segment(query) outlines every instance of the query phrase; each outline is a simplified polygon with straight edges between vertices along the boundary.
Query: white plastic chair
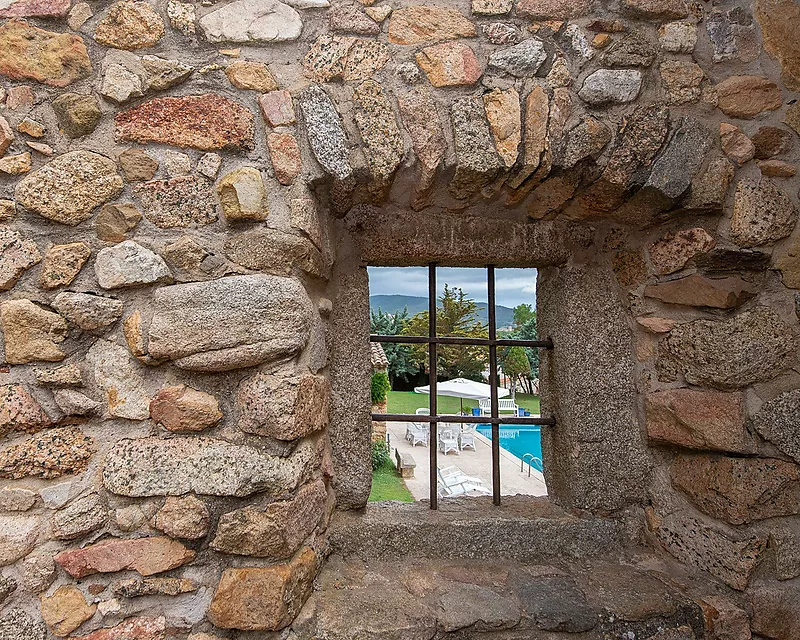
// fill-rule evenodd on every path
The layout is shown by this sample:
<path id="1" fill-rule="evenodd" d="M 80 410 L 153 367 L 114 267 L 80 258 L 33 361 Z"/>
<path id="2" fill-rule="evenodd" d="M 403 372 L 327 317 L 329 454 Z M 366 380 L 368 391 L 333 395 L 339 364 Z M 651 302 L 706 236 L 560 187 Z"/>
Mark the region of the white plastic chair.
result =
<path id="1" fill-rule="evenodd" d="M 471 427 L 462 428 L 462 429 L 459 435 L 459 448 L 463 450 L 468 447 L 472 448 L 473 452 L 476 450 L 475 441 L 475 429 Z"/>
<path id="2" fill-rule="evenodd" d="M 459 455 L 459 450 L 458 439 L 451 428 L 444 428 L 439 430 L 438 435 L 438 447 L 439 451 L 446 455 L 450 451 L 452 451 Z"/>
<path id="3" fill-rule="evenodd" d="M 429 435 L 429 428 L 427 424 L 413 422 L 407 423 L 406 438 L 412 445 L 412 447 L 422 443 L 423 447 L 428 445 Z"/>

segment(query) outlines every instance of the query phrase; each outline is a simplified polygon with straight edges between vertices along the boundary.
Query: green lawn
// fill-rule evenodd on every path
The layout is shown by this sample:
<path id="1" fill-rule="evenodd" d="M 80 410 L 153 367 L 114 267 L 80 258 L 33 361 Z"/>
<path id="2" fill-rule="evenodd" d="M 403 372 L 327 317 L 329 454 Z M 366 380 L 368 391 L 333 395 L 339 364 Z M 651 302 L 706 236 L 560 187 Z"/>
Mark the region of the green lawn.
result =
<path id="1" fill-rule="evenodd" d="M 379 501 L 396 500 L 404 502 L 413 502 L 414 500 L 403 480 L 398 474 L 393 464 L 388 461 L 384 466 L 373 472 L 372 486 L 368 501 Z"/>
<path id="2" fill-rule="evenodd" d="M 428 407 L 429 396 L 422 394 L 412 392 L 390 391 L 388 395 L 388 413 L 397 413 L 413 414 L 419 407 Z M 451 414 L 460 412 L 461 402 L 459 398 L 444 396 L 437 396 L 438 413 Z M 517 405 L 535 414 L 539 414 L 539 396 L 517 393 L 515 397 Z M 463 399 L 463 407 L 465 411 L 478 406 L 478 401 Z"/>

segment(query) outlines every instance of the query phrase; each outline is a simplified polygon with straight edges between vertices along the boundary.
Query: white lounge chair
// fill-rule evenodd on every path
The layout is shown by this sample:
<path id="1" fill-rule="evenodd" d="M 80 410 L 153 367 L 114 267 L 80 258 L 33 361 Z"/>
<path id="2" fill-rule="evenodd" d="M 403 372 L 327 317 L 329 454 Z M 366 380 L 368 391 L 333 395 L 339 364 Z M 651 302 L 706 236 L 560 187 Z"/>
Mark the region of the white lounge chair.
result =
<path id="1" fill-rule="evenodd" d="M 428 424 L 412 422 L 407 424 L 406 438 L 412 445 L 412 447 L 418 444 L 422 444 L 427 447 L 429 438 L 429 428 Z"/>
<path id="2" fill-rule="evenodd" d="M 439 483 L 438 488 L 439 495 L 442 497 L 453 497 L 467 495 L 491 495 L 492 491 L 481 485 L 466 483 L 457 484 L 449 487 Z"/>
<path id="3" fill-rule="evenodd" d="M 440 484 L 447 486 L 454 486 L 460 484 L 467 483 L 479 485 L 482 485 L 483 481 L 477 477 L 467 476 L 462 470 L 455 466 L 450 466 L 443 468 L 438 468 L 437 472 Z"/>
<path id="4" fill-rule="evenodd" d="M 450 450 L 458 454 L 459 452 L 459 448 L 458 439 L 454 432 L 451 428 L 443 428 L 438 431 L 438 449 L 446 455 Z"/>

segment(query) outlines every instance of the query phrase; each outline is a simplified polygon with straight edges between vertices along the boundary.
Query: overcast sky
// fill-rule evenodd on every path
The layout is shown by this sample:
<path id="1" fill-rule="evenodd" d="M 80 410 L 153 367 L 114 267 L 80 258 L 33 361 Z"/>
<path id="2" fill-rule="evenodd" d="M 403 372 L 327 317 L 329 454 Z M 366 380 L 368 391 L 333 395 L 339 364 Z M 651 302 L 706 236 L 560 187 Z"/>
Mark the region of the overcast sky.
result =
<path id="1" fill-rule="evenodd" d="M 428 279 L 428 269 L 424 267 L 369 267 L 370 295 L 388 295 L 392 294 L 427 297 Z M 512 308 L 522 303 L 535 304 L 536 282 L 536 269 L 496 269 L 496 295 L 498 304 Z M 438 294 L 442 293 L 445 284 L 462 288 L 468 296 L 478 301 L 488 301 L 486 269 L 458 268 L 449 268 L 439 267 L 437 271 Z"/>

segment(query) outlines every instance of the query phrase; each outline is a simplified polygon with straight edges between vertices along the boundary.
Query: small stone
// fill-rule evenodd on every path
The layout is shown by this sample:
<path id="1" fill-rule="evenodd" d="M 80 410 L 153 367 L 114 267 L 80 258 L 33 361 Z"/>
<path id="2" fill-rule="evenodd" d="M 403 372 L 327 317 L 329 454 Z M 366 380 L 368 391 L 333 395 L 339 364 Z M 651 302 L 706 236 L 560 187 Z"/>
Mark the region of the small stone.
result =
<path id="1" fill-rule="evenodd" d="M 653 62 L 657 53 L 656 47 L 646 39 L 633 31 L 617 41 L 601 56 L 601 63 L 608 67 L 649 67 Z"/>
<path id="2" fill-rule="evenodd" d="M 790 105 L 786 111 L 784 117 L 784 121 L 790 128 L 794 130 L 797 135 L 800 136 L 800 100 Z"/>
<path id="3" fill-rule="evenodd" d="M 0 75 L 16 79 L 31 79 L 53 87 L 64 87 L 75 81 L 89 76 L 92 72 L 92 67 L 85 44 L 79 36 L 70 34 L 56 33 L 34 27 L 23 20 L 11 19 L 0 26 Z"/>
<path id="4" fill-rule="evenodd" d="M 10 446 L 0 451 L 0 477 L 14 479 L 31 476 L 50 479 L 66 474 L 84 472 L 95 449 L 94 442 L 90 437 L 86 436 L 76 427 L 69 427 L 48 430 L 29 439 L 20 444 Z"/>
<path id="5" fill-rule="evenodd" d="M 106 56 L 103 62 L 103 77 L 99 92 L 105 98 L 119 104 L 126 102 L 136 97 L 141 97 L 146 89 L 144 77 L 144 70 L 138 57 L 132 54 L 116 51 L 111 51 Z"/>
<path id="6" fill-rule="evenodd" d="M 595 35 L 591 42 L 592 46 L 596 49 L 604 49 L 611 44 L 612 40 L 611 35 L 604 33 L 600 33 Z"/>
<path id="7" fill-rule="evenodd" d="M 3 8 L 0 11 L 0 18 L 23 18 L 28 17 L 51 18 L 57 18 L 65 16 L 69 10 L 70 5 L 69 0 L 10 0 L 3 4 Z"/>
<path id="8" fill-rule="evenodd" d="M 16 215 L 16 206 L 13 200 L 0 199 L 0 222 L 6 222 L 10 221 L 14 219 Z"/>
<path id="9" fill-rule="evenodd" d="M 722 150 L 728 157 L 739 165 L 743 165 L 755 156 L 755 146 L 751 140 L 746 136 L 740 128 L 728 123 L 720 123 L 720 134 Z"/>
<path id="10" fill-rule="evenodd" d="M 217 188 L 220 202 L 227 221 L 231 222 L 252 221 L 262 221 L 267 218 L 268 212 L 264 182 L 259 171 L 251 167 L 243 167 L 230 172 L 218 181 Z M 277 134 L 269 134 L 273 136 Z"/>
<path id="11" fill-rule="evenodd" d="M 165 637 L 166 628 L 166 619 L 162 617 L 144 617 L 128 618 L 114 627 L 100 629 L 82 637 L 81 640 L 160 640 Z M 112 610 L 106 613 L 113 615 L 119 612 L 120 605 L 117 600 L 105 601 L 112 604 Z M 103 601 L 98 606 L 99 611 L 103 616 Z"/>
<path id="12" fill-rule="evenodd" d="M 482 102 L 470 97 L 455 99 L 451 108 L 451 121 L 453 129 L 456 157 L 456 169 L 449 187 L 450 194 L 457 199 L 467 199 L 493 180 L 502 166 L 501 161 L 494 147 Z"/>
<path id="13" fill-rule="evenodd" d="M 232 85 L 238 88 L 258 91 L 264 93 L 277 90 L 278 85 L 274 77 L 265 63 L 249 61 L 236 61 L 230 65 L 225 69 L 225 73 Z"/>
<path id="14" fill-rule="evenodd" d="M 81 386 L 83 383 L 81 371 L 75 364 L 69 364 L 51 369 L 34 369 L 35 378 L 39 384 L 56 386 Z"/>
<path id="15" fill-rule="evenodd" d="M 79 392 L 71 389 L 59 389 L 54 392 L 54 399 L 59 409 L 67 416 L 87 416 L 96 414 L 100 408 L 101 404 Z"/>
<path id="16" fill-rule="evenodd" d="M 752 14 L 747 10 L 741 7 L 735 7 L 727 11 L 723 11 L 718 8 L 711 9 L 705 20 L 707 33 L 712 46 L 712 60 L 716 63 L 728 60 L 737 60 L 743 62 L 751 62 L 758 58 L 761 50 L 761 44 L 756 29 Z"/>
<path id="17" fill-rule="evenodd" d="M 330 31 L 341 33 L 354 33 L 360 35 L 377 35 L 380 31 L 380 26 L 371 18 L 356 6 L 351 4 L 345 5 L 336 5 L 328 14 Z"/>
<path id="18" fill-rule="evenodd" d="M 143 143 L 156 142 L 182 147 L 190 147 L 205 151 L 221 149 L 236 150 L 253 148 L 254 131 L 253 117 L 249 110 L 238 103 L 216 94 L 204 94 L 179 97 L 156 98 L 115 116 L 116 134 L 117 139 Z"/>
<path id="19" fill-rule="evenodd" d="M 186 36 L 194 36 L 196 31 L 195 22 L 196 16 L 195 11 L 195 7 L 192 3 L 181 2 L 177 0 L 169 0 L 166 6 L 166 11 L 171 27 Z"/>
<path id="20" fill-rule="evenodd" d="M 134 228 L 143 217 L 135 205 L 127 203 L 104 204 L 95 220 L 95 229 L 98 239 L 109 242 L 123 242 L 126 238 L 126 233 Z"/>
<path id="21" fill-rule="evenodd" d="M 266 123 L 273 127 L 291 125 L 295 123 L 296 119 L 291 95 L 288 91 L 282 90 L 280 91 L 272 91 L 263 95 L 258 98 L 259 103 L 263 117 Z"/>
<path id="22" fill-rule="evenodd" d="M 69 285 L 77 276 L 90 256 L 91 251 L 86 243 L 78 242 L 64 245 L 55 245 L 50 248 L 45 256 L 40 277 L 40 285 L 47 290 Z"/>
<path id="23" fill-rule="evenodd" d="M 590 44 L 585 32 L 579 25 L 573 23 L 568 25 L 563 34 L 563 39 L 567 42 L 567 46 L 571 49 L 573 53 L 580 57 L 579 65 L 581 66 L 596 55 Z M 557 31 L 561 26 L 558 25 L 555 30 Z"/>
<path id="24" fill-rule="evenodd" d="M 472 0 L 472 13 L 478 15 L 503 15 L 509 13 L 513 6 L 513 0 Z"/>
<path id="25" fill-rule="evenodd" d="M 310 198 L 295 198 L 290 201 L 291 228 L 301 230 L 311 241 L 317 249 L 323 248 L 322 232 L 320 224 L 319 216 L 316 205 L 316 201 Z"/>
<path id="26" fill-rule="evenodd" d="M 782 96 L 780 88 L 773 82 L 765 78 L 757 76 L 732 76 L 717 84 L 715 88 L 718 98 L 718 108 L 730 117 L 750 119 L 767 110 L 773 111 L 780 108 L 782 104 Z"/>
<path id="27" fill-rule="evenodd" d="M 542 42 L 536 38 L 531 38 L 509 48 L 496 51 L 491 54 L 488 59 L 489 66 L 499 69 L 516 77 L 533 77 L 547 58 L 547 53 Z"/>
<path id="28" fill-rule="evenodd" d="M 482 74 L 482 67 L 473 50 L 467 45 L 460 42 L 446 42 L 427 47 L 415 55 L 416 60 L 434 87 L 474 85 Z"/>
<path id="29" fill-rule="evenodd" d="M 94 266 L 99 284 L 103 289 L 112 289 L 137 286 L 158 283 L 168 283 L 172 281 L 172 275 L 161 257 L 129 239 L 112 247 L 108 247 L 99 251 Z"/>
<path id="30" fill-rule="evenodd" d="M 70 29 L 77 31 L 94 15 L 90 5 L 86 2 L 77 2 L 71 9 L 68 16 L 67 23 Z"/>
<path id="31" fill-rule="evenodd" d="M 193 539 L 203 538 L 209 531 L 210 517 L 208 510 L 202 501 L 192 496 L 182 498 L 168 497 L 162 507 L 155 516 L 152 522 L 153 526 L 172 538 Z"/>
<path id="32" fill-rule="evenodd" d="M 149 383 L 145 375 L 145 368 L 130 356 L 127 349 L 112 342 L 102 339 L 95 342 L 87 353 L 86 359 L 88 364 L 93 367 L 95 382 L 105 393 L 109 415 L 132 420 L 147 420 L 150 416 L 149 406 L 150 404 Z"/>
<path id="33" fill-rule="evenodd" d="M 346 180 L 352 176 L 353 170 L 350 164 L 347 140 L 339 115 L 333 103 L 327 94 L 320 86 L 312 85 L 304 90 L 299 97 L 299 102 L 304 119 L 308 140 L 315 158 L 326 172 L 341 181 Z"/>
<path id="34" fill-rule="evenodd" d="M 660 275 L 666 275 L 678 271 L 684 267 L 689 260 L 696 256 L 710 251 L 716 244 L 713 238 L 703 228 L 692 228 L 664 236 L 649 246 L 648 251 L 656 273 Z"/>
<path id="35" fill-rule="evenodd" d="M 55 560 L 70 575 L 79 579 L 97 573 L 106 573 L 127 570 L 136 571 L 143 576 L 149 576 L 181 566 L 195 558 L 195 553 L 189 550 L 180 543 L 165 537 L 146 537 L 127 540 L 111 539 L 79 549 L 67 550 L 56 555 Z"/>
<path id="36" fill-rule="evenodd" d="M 744 177 L 737 185 L 733 213 L 731 220 L 731 237 L 739 246 L 750 247 L 773 243 L 787 236 L 792 232 L 798 217 L 797 209 L 791 200 L 772 181 L 765 178 L 758 180 Z"/>
<path id="37" fill-rule="evenodd" d="M 276 179 L 283 185 L 291 185 L 302 172 L 302 164 L 300 148 L 294 135 L 290 133 L 270 133 L 267 137 L 267 144 Z"/>
<path id="38" fill-rule="evenodd" d="M 51 157 L 54 155 L 55 151 L 51 146 L 44 143 L 29 141 L 25 141 L 26 145 L 35 151 L 47 157 Z"/>
<path id="39" fill-rule="evenodd" d="M 634 70 L 620 70 L 600 69 L 586 78 L 583 85 L 579 91 L 579 96 L 586 102 L 593 105 L 601 105 L 611 103 L 625 103 L 636 99 L 641 88 L 642 76 L 640 71 Z"/>
<path id="40" fill-rule="evenodd" d="M 764 160 L 757 163 L 762 175 L 769 177 L 792 177 L 797 174 L 798 171 L 797 166 L 780 160 Z"/>
<path id="41" fill-rule="evenodd" d="M 510 168 L 514 165 L 519 154 L 519 146 L 521 142 L 521 118 L 520 97 L 516 90 L 512 88 L 505 91 L 497 89 L 483 95 L 484 106 L 497 151 L 506 167 Z"/>
<path id="42" fill-rule="evenodd" d="M 683 207 L 692 210 L 720 210 L 725 205 L 728 188 L 734 175 L 734 165 L 725 158 L 719 157 L 711 160 L 706 169 L 695 174 L 692 178 L 688 195 L 684 200 Z"/>
<path id="43" fill-rule="evenodd" d="M 676 105 L 699 102 L 702 94 L 701 86 L 704 76 L 702 69 L 696 63 L 677 60 L 669 60 L 662 63 L 659 67 L 662 83 L 667 93 L 670 103 Z"/>
<path id="44" fill-rule="evenodd" d="M 171 150 L 163 151 L 161 163 L 169 177 L 174 177 L 187 176 L 191 171 L 191 159 L 187 154 Z"/>
<path id="45" fill-rule="evenodd" d="M 517 3 L 516 10 L 517 17 L 530 18 L 538 20 L 570 20 L 584 16 L 588 13 L 591 7 L 591 0 L 580 0 L 567 2 L 563 0 L 521 0 Z"/>
<path id="46" fill-rule="evenodd" d="M 200 225 L 210 224 L 217 220 L 217 209 L 210 183 L 192 176 L 185 176 L 164 180 L 154 180 L 133 185 L 132 194 L 140 200 L 147 220 L 161 228 L 187 227 L 193 224 Z"/>
<path id="47" fill-rule="evenodd" d="M 163 20 L 157 12 L 146 2 L 130 0 L 122 0 L 111 7 L 95 28 L 94 38 L 99 44 L 119 49 L 130 50 L 154 46 L 166 32 Z"/>
<path id="48" fill-rule="evenodd" d="M 713 634 L 723 640 L 751 640 L 752 636 L 750 628 L 749 618 L 746 612 L 738 607 L 725 596 L 707 596 L 697 601 L 704 613 L 706 628 Z"/>
<path id="49" fill-rule="evenodd" d="M 28 554 L 35 547 L 39 520 L 38 516 L 16 515 L 0 515 L 0 566 L 6 566 L 13 563 Z"/>
<path id="50" fill-rule="evenodd" d="M 131 506 L 116 510 L 114 515 L 118 527 L 123 531 L 129 532 L 143 527 L 148 522 L 148 517 L 138 505 L 131 505 Z"/>
<path id="51" fill-rule="evenodd" d="M 388 32 L 390 42 L 394 44 L 406 45 L 465 37 L 472 37 L 478 34 L 475 25 L 457 10 L 423 5 L 417 5 L 396 9 L 391 15 Z"/>
<path id="52" fill-rule="evenodd" d="M 40 593 L 48 589 L 57 576 L 57 569 L 53 557 L 53 548 L 48 545 L 40 547 L 25 557 L 21 564 L 20 568 L 22 575 L 22 586 L 31 593 Z"/>
<path id="53" fill-rule="evenodd" d="M 53 302 L 53 306 L 64 318 L 83 329 L 88 331 L 105 328 L 117 322 L 122 316 L 124 305 L 122 301 L 91 294 L 82 293 L 62 292 L 57 295 Z"/>
<path id="54" fill-rule="evenodd" d="M 608 127 L 598 120 L 590 117 L 584 117 L 581 122 L 570 130 L 567 135 L 563 151 L 557 155 L 555 162 L 566 169 L 573 167 L 586 158 L 598 156 L 611 140 L 612 134 Z"/>
<path id="55" fill-rule="evenodd" d="M 225 42 L 258 43 L 278 42 L 296 40 L 301 34 L 303 23 L 297 11 L 288 5 L 276 0 L 238 0 L 208 13 L 200 19 L 199 24 L 207 40 L 213 43 Z"/>
<path id="56" fill-rule="evenodd" d="M 177 60 L 172 60 L 150 55 L 142 56 L 140 63 L 147 75 L 146 82 L 146 89 L 160 91 L 170 88 L 188 79 L 193 72 L 193 68 Z"/>
<path id="57" fill-rule="evenodd" d="M 70 138 L 78 138 L 89 134 L 93 132 L 102 116 L 99 106 L 95 98 L 90 95 L 82 95 L 74 93 L 63 93 L 55 98 L 52 103 L 60 130 Z"/>
<path id="58" fill-rule="evenodd" d="M 36 400 L 26 390 L 21 384 L 8 384 L 0 386 L 0 437 L 15 431 L 34 432 L 51 425 L 51 420 Z"/>
<path id="59" fill-rule="evenodd" d="M 35 99 L 34 94 L 30 86 L 24 85 L 9 87 L 7 91 L 6 108 L 10 111 L 14 111 L 19 109 L 32 107 Z"/>
<path id="60" fill-rule="evenodd" d="M 205 153 L 198 161 L 196 168 L 197 172 L 201 175 L 212 180 L 216 179 L 222 164 L 222 158 L 218 154 L 212 153 Z"/>
<path id="61" fill-rule="evenodd" d="M 769 538 L 769 545 L 773 551 L 775 559 L 775 571 L 776 577 L 780 580 L 790 580 L 796 577 L 800 576 L 800 539 L 792 530 L 786 527 L 771 530 Z"/>
<path id="62" fill-rule="evenodd" d="M 691 22 L 678 21 L 664 24 L 659 28 L 659 42 L 662 50 L 672 53 L 693 53 L 697 40 L 697 27 Z"/>
<path id="63" fill-rule="evenodd" d="M 303 68 L 305 76 L 319 82 L 329 82 L 333 80 L 342 78 L 346 68 L 348 53 L 355 43 L 355 38 L 324 34 L 319 37 L 313 44 L 303 59 Z"/>
<path id="64" fill-rule="evenodd" d="M 778 449 L 800 463 L 800 423 L 797 419 L 797 412 L 800 407 L 800 391 L 794 390 L 782 394 L 764 403 L 759 411 L 752 419 L 752 425 L 759 434 L 767 440 L 773 443 Z"/>
<path id="65" fill-rule="evenodd" d="M 24 239 L 20 234 L 6 226 L 0 226 L 0 291 L 7 291 L 13 288 L 21 276 L 27 269 L 41 261 L 41 255 L 36 244 L 32 240 Z"/>
<path id="66" fill-rule="evenodd" d="M 689 14 L 689 10 L 687 4 L 684 0 L 622 0 L 622 12 L 635 18 L 653 20 L 673 20 L 686 18 Z"/>
<path id="67" fill-rule="evenodd" d="M 44 125 L 29 118 L 24 118 L 17 126 L 17 130 L 20 132 L 35 138 L 40 138 L 44 136 L 46 129 Z M 0 131 L 0 141 L 2 140 L 2 134 Z M 0 142 L 0 149 L 2 149 L 2 143 Z M 0 129 L 2 129 L 2 125 L 0 122 Z"/>
<path id="68" fill-rule="evenodd" d="M 97 607 L 87 603 L 83 594 L 78 588 L 72 585 L 65 585 L 60 587 L 50 596 L 41 597 L 41 612 L 42 618 L 52 633 L 57 636 L 67 636 L 84 622 L 93 616 Z"/>
<path id="69" fill-rule="evenodd" d="M 391 6 L 381 6 L 377 7 L 369 7 L 365 8 L 365 13 L 377 23 L 382 23 L 385 19 L 389 17 L 393 9 Z"/>
<path id="70" fill-rule="evenodd" d="M 150 404 L 150 416 L 157 423 L 174 432 L 195 432 L 204 430 L 218 423 L 223 418 L 217 399 L 212 395 L 181 385 L 162 389 L 153 398 Z"/>
<path id="71" fill-rule="evenodd" d="M 361 81 L 371 79 L 377 71 L 383 68 L 390 58 L 390 50 L 388 44 L 371 40 L 356 39 L 347 52 L 346 62 L 342 78 L 346 81 Z M 416 68 L 414 64 L 409 62 L 411 66 Z"/>
<path id="72" fill-rule="evenodd" d="M 57 511 L 53 517 L 53 533 L 56 538 L 62 540 L 70 540 L 79 538 L 104 526 L 108 519 L 108 511 L 97 493 L 92 493 L 73 501 L 67 506 Z"/>
<path id="73" fill-rule="evenodd" d="M 763 126 L 750 138 L 755 146 L 755 157 L 759 159 L 767 159 L 784 153 L 790 150 L 793 145 L 793 136 L 790 131 L 778 127 L 768 126 Z"/>
<path id="74" fill-rule="evenodd" d="M 134 578 L 132 579 L 124 580 L 113 583 L 112 588 L 114 594 L 120 597 L 133 598 L 144 596 L 162 595 L 175 596 L 185 593 L 189 593 L 197 591 L 198 587 L 194 580 L 189 579 L 169 578 Z"/>
<path id="75" fill-rule="evenodd" d="M 486 25 L 482 25 L 481 29 L 489 42 L 496 45 L 505 45 L 514 43 L 519 39 L 519 35 L 515 25 L 506 23 L 497 22 Z"/>
<path id="76" fill-rule="evenodd" d="M 690 117 L 683 117 L 678 123 L 667 146 L 655 162 L 645 186 L 653 188 L 668 198 L 678 198 L 691 186 L 695 173 L 703 163 L 706 154 L 712 144 L 712 135 L 704 123 Z"/>
<path id="77" fill-rule="evenodd" d="M 32 169 L 31 154 L 26 152 L 19 154 L 6 156 L 0 159 L 0 173 L 4 173 L 8 175 L 14 175 L 14 176 L 29 172 Z"/>
<path id="78" fill-rule="evenodd" d="M 684 278 L 646 286 L 644 293 L 645 297 L 657 299 L 669 304 L 674 304 L 725 309 L 736 308 L 754 296 L 755 292 L 743 281 L 739 278 L 707 279 L 697 274 L 693 274 Z"/>
<path id="79" fill-rule="evenodd" d="M 32 508 L 36 502 L 37 494 L 33 491 L 26 489 L 18 488 L 4 487 L 0 489 L 0 510 L 5 511 L 16 511 L 23 512 Z M 6 577 L 0 578 L 0 605 L 5 598 L 1 595 L 7 590 L 8 583 Z"/>
<path id="80" fill-rule="evenodd" d="M 8 300 L 0 304 L 0 319 L 2 323 L 5 341 L 6 361 L 11 364 L 24 364 L 37 361 L 62 361 L 66 355 L 57 345 L 64 340 L 67 334 L 67 324 L 62 317 L 38 306 L 29 300 L 20 299 L 18 300 Z"/>

